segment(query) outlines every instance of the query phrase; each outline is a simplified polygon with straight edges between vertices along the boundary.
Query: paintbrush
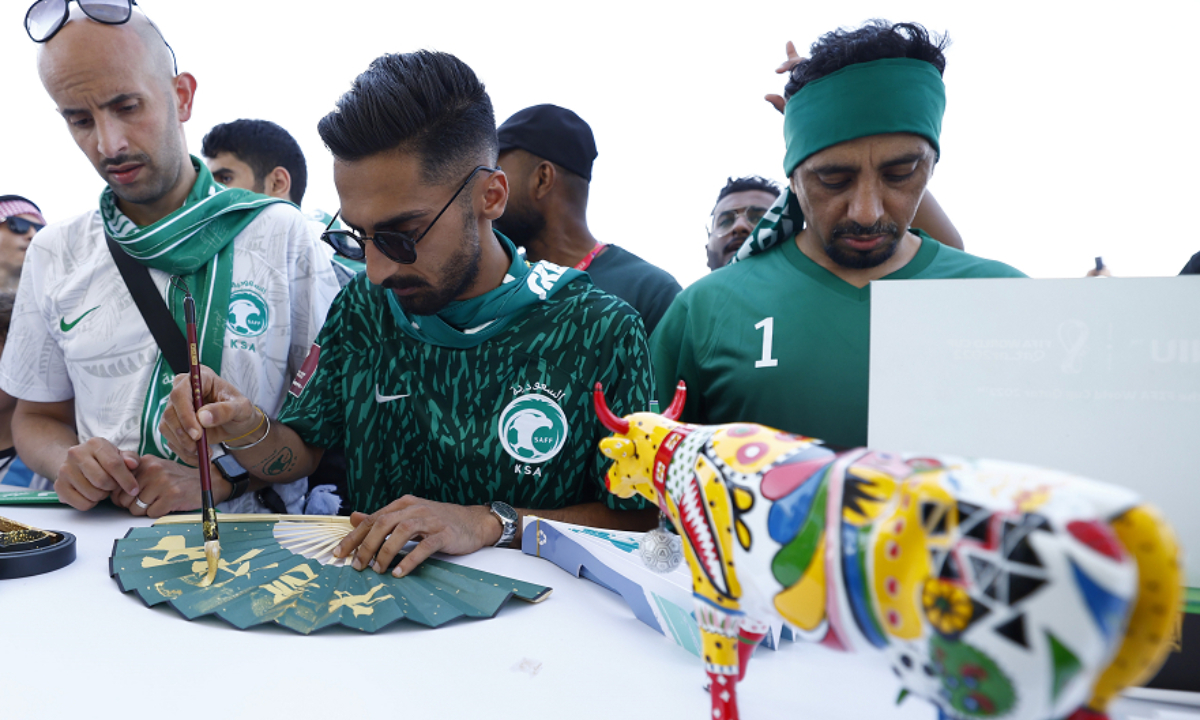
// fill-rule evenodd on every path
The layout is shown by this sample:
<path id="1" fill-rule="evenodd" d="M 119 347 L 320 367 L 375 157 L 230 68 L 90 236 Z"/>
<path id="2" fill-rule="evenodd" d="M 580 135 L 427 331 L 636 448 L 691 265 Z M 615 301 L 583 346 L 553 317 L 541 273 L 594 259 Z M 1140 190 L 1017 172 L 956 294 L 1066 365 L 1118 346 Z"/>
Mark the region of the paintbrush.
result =
<path id="1" fill-rule="evenodd" d="M 202 427 L 198 445 L 198 462 L 201 484 L 202 512 L 202 527 L 205 555 L 207 563 L 207 573 L 201 584 L 202 588 L 211 585 L 216 576 L 220 555 L 220 547 L 217 517 L 213 501 L 211 476 L 209 458 L 209 448 L 206 431 Z M 201 377 L 196 325 L 196 306 L 193 297 L 184 285 L 184 309 L 190 366 L 189 371 L 194 408 L 197 412 L 202 406 Z"/>

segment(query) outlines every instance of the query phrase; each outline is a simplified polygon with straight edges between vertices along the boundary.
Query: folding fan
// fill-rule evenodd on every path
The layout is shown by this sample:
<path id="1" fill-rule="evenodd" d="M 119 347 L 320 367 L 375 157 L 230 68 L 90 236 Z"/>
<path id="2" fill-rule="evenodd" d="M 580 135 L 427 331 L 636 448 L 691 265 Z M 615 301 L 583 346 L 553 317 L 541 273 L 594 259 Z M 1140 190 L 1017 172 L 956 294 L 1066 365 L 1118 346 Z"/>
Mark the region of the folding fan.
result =
<path id="1" fill-rule="evenodd" d="M 348 518 L 332 516 L 220 515 L 221 559 L 216 581 L 210 587 L 200 587 L 206 567 L 199 515 L 162 518 L 152 527 L 137 527 L 115 542 L 109 569 L 124 592 L 134 591 L 149 606 L 166 602 L 188 620 L 213 613 L 241 630 L 270 621 L 304 634 L 337 624 L 371 633 L 401 619 L 434 628 L 458 617 L 491 618 L 511 596 L 536 604 L 547 597 L 552 589 L 430 558 L 404 578 L 353 569 L 344 559 L 333 558 L 332 551 L 351 528 Z"/>

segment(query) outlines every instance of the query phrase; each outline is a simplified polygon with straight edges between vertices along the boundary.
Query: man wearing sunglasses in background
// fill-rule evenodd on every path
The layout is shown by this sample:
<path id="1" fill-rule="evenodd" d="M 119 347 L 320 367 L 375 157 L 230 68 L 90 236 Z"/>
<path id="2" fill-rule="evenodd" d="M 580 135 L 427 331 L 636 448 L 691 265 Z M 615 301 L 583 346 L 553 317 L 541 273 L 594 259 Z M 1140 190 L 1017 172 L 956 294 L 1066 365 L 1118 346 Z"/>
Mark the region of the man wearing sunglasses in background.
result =
<path id="1" fill-rule="evenodd" d="M 536 510 L 539 516 L 600 527 L 646 529 L 654 525 L 657 510 L 608 494 L 602 483 L 607 461 L 598 451 L 598 441 L 608 435 L 591 406 L 590 389 L 599 381 L 618 415 L 648 408 L 653 389 L 643 324 L 627 304 L 595 288 L 582 272 L 543 262 L 529 266 L 491 225 L 505 211 L 509 180 L 496 166 L 498 143 L 491 101 L 472 70 L 452 55 L 425 51 L 378 57 L 318 127 L 335 158 L 334 176 L 348 230 L 325 233 L 331 242 L 366 261 L 367 269 L 338 296 L 276 423 L 266 426 L 261 412 L 231 384 L 203 370 L 204 408 L 194 413 L 185 379 L 178 381 L 162 429 L 180 455 L 194 457 L 202 424 L 213 441 L 243 436 L 236 458 L 258 478 L 288 478 L 306 475 L 330 445 L 344 442 L 353 530 L 336 549 L 356 567 L 385 572 L 408 540 L 422 540 L 393 572 L 407 574 L 434 551 L 463 555 L 486 546 L 519 544 L 521 507 Z"/>
<path id="2" fill-rule="evenodd" d="M 203 163 L 188 154 L 182 123 L 189 119 L 197 81 L 189 74 L 175 72 L 173 55 L 162 36 L 145 16 L 120 0 L 40 0 L 27 13 L 26 30 L 41 45 L 38 72 L 75 142 L 107 183 L 96 209 L 41 231 L 29 251 L 0 370 L 0 386 L 20 400 L 12 424 L 18 451 L 30 468 L 53 480 L 61 500 L 86 510 L 106 498 L 140 516 L 200 508 L 199 472 L 178 462 L 156 430 L 174 377 L 114 260 L 127 255 L 145 283 L 138 296 L 167 313 L 164 330 L 179 332 L 182 298 L 167 284 L 173 275 L 186 281 L 200 308 L 201 357 L 274 415 L 338 288 L 333 274 L 302 214 L 289 204 L 241 190 L 221 190 Z M 213 470 L 214 498 L 230 511 L 262 510 L 247 473 L 218 459 Z M 288 508 L 301 508 L 305 482 L 278 488 Z"/>
<path id="3" fill-rule="evenodd" d="M 20 195 L 2 195 L 0 199 L 0 352 L 7 337 L 15 296 L 28 247 L 36 233 L 47 224 L 38 206 Z M 28 487 L 34 479 L 33 473 L 18 456 L 12 439 L 11 422 L 18 400 L 0 389 L 0 485 Z"/>
<path id="4" fill-rule="evenodd" d="M 0 199 L 0 292 L 16 291 L 27 249 L 35 234 L 45 226 L 46 222 L 38 206 L 22 196 L 16 195 L 2 195 Z"/>

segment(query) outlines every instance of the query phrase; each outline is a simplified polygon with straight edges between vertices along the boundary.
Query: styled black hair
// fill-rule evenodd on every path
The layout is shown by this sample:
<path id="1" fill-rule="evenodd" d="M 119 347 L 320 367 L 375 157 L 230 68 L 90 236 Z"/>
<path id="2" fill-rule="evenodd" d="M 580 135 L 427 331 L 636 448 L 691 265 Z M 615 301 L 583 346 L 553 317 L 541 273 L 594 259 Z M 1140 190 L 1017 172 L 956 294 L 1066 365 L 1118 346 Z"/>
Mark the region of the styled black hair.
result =
<path id="1" fill-rule="evenodd" d="M 824 35 L 811 46 L 808 59 L 801 62 L 792 70 L 784 92 L 785 99 L 789 98 L 807 84 L 850 65 L 892 58 L 909 58 L 929 62 L 943 75 L 946 61 L 944 52 L 950 41 L 948 35 L 931 34 L 921 24 L 903 23 L 892 24 L 885 20 L 875 19 L 854 30 L 838 29 Z"/>
<path id="2" fill-rule="evenodd" d="M 439 184 L 456 181 L 465 164 L 494 164 L 499 149 L 492 104 L 483 84 L 465 63 L 448 53 L 422 50 L 412 53 L 383 55 L 375 59 L 366 71 L 356 78 L 350 90 L 338 100 L 336 109 L 319 121 L 318 130 L 322 139 L 335 157 L 344 161 L 354 161 L 390 150 L 415 153 L 420 159 L 426 181 Z"/>
<path id="3" fill-rule="evenodd" d="M 40 214 L 42 212 L 37 204 L 30 200 L 22 196 L 14 194 L 7 194 L 5 195 L 0 195 L 0 203 L 14 201 L 22 201 L 34 206 Z"/>
<path id="4" fill-rule="evenodd" d="M 239 119 L 228 123 L 219 124 L 212 128 L 202 141 L 202 154 L 207 158 L 212 159 L 222 152 L 230 153 L 249 166 L 254 173 L 256 184 L 261 184 L 269 173 L 277 167 L 284 167 L 291 176 L 290 200 L 299 206 L 307 189 L 307 172 L 304 154 L 295 139 L 282 127 L 270 121 L 254 119 Z"/>
<path id="5" fill-rule="evenodd" d="M 714 209 L 726 196 L 734 193 L 750 191 L 760 191 L 768 193 L 777 198 L 781 192 L 779 186 L 772 181 L 760 176 L 748 176 L 735 179 L 729 178 L 726 185 L 722 188 L 714 205 Z"/>

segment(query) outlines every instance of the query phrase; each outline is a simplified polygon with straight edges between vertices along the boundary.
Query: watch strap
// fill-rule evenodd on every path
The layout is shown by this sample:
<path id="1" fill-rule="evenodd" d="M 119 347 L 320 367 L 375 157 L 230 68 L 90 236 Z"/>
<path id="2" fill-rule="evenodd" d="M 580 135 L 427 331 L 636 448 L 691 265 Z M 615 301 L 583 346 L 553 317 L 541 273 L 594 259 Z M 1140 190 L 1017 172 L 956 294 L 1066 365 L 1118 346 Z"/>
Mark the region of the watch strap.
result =
<path id="1" fill-rule="evenodd" d="M 231 487 L 230 495 L 225 500 L 225 502 L 239 498 L 246 493 L 250 485 L 251 475 L 243 467 L 240 473 L 232 475 L 227 470 L 222 462 L 217 461 L 227 457 L 235 463 L 237 461 L 229 455 L 213 459 L 213 464 L 217 469 L 225 480 L 230 483 Z"/>
<path id="2" fill-rule="evenodd" d="M 246 478 L 236 479 L 225 478 L 231 484 L 231 492 L 225 501 L 230 501 L 238 498 L 245 494 L 250 485 L 250 478 L 247 474 Z"/>
<path id="3" fill-rule="evenodd" d="M 510 547 L 515 537 L 517 529 L 517 513 L 509 504 L 498 501 L 493 501 L 487 505 L 491 513 L 501 522 L 502 532 L 499 539 L 493 547 Z"/>

